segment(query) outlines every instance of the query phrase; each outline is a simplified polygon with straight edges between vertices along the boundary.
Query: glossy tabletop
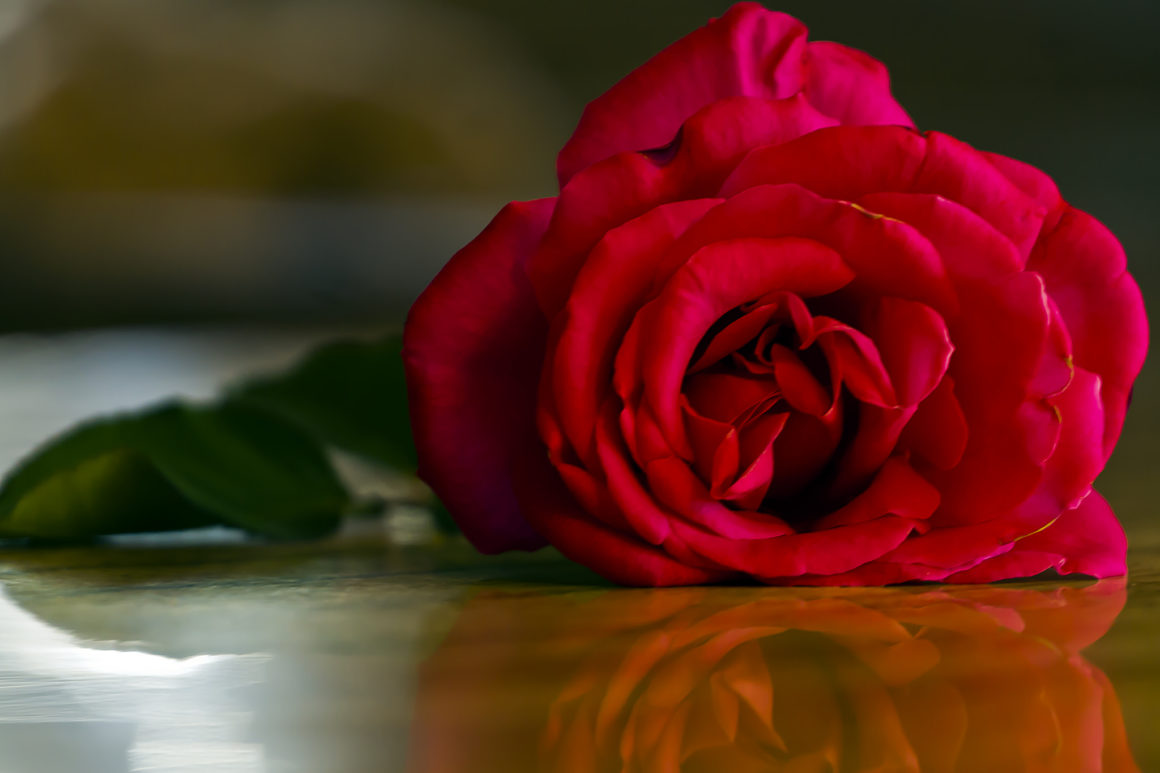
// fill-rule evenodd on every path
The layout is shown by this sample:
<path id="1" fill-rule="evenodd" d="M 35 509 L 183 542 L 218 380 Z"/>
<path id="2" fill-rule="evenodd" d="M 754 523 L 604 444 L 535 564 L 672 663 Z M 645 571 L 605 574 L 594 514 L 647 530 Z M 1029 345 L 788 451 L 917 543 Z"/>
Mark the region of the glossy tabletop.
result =
<path id="1" fill-rule="evenodd" d="M 65 549 L 0 549 L 0 773 L 100 773 L 213 771 L 219 773 L 626 771 L 1078 771 L 1160 771 L 1160 529 L 1133 523 L 1130 578 L 1101 581 L 1039 581 L 981 586 L 803 590 L 756 587 L 638 590 L 614 588 L 552 552 L 481 558 L 459 539 L 435 536 L 413 511 L 397 510 L 381 521 L 359 521 L 331 540 L 300 543 L 254 543 L 224 531 Z M 7 412 L 9 447 L 76 412 L 103 409 L 97 402 L 129 399 L 116 382 L 61 379 L 47 398 L 45 370 L 79 368 L 78 362 L 29 345 L 0 359 L 24 356 L 23 381 L 0 382 L 0 412 Z M 168 356 L 156 391 L 178 383 L 198 390 L 251 355 L 175 361 L 182 346 L 156 346 Z M 158 372 L 157 357 L 145 357 L 136 377 Z"/>
<path id="2" fill-rule="evenodd" d="M 655 590 L 613 589 L 551 553 L 502 559 L 477 558 L 458 540 L 401 546 L 373 531 L 313 544 L 116 547 L 7 552 L 0 556 L 0 770 L 13 773 L 166 771 L 277 772 L 418 771 L 929 770 L 933 771 L 1154 770 L 1160 768 L 1156 721 L 1160 700 L 1156 649 L 1160 588 L 1155 551 L 1135 555 L 1136 575 L 1126 581 L 1018 583 L 990 586 L 808 591 L 749 587 Z"/>

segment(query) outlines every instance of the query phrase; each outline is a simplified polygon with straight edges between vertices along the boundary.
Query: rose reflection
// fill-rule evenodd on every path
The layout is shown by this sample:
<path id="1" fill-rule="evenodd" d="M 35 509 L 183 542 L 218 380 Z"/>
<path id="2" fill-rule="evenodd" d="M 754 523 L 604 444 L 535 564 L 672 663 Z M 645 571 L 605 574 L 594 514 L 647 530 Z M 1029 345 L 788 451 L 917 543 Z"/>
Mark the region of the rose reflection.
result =
<path id="1" fill-rule="evenodd" d="M 1111 682 L 1079 653 L 1106 632 L 1125 602 L 1125 582 L 1111 579 L 1091 586 L 1036 590 L 1007 586 L 924 591 L 851 590 L 792 595 L 747 589 L 695 589 L 552 595 L 485 594 L 472 599 L 422 673 L 412 741 L 411 770 L 415 773 L 438 771 L 727 771 L 1134 771 L 1118 702 Z"/>

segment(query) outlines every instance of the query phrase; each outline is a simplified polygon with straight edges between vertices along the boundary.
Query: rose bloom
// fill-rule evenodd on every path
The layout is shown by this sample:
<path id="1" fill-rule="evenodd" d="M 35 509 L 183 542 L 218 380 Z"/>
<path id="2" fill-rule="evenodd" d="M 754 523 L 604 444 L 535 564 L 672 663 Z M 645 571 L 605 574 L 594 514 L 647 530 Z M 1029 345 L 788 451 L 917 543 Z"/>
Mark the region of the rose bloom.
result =
<path id="1" fill-rule="evenodd" d="M 943 133 L 919 133 L 891 96 L 885 67 L 867 55 L 833 43 L 809 42 L 799 21 L 748 2 L 670 46 L 589 105 L 558 159 L 558 197 L 511 204 L 445 267 L 410 310 L 403 351 L 421 472 L 474 545 L 485 553 L 550 545 L 616 582 L 639 585 L 677 585 L 751 578 L 773 584 L 878 584 L 922 580 L 976 582 L 1055 571 L 1103 576 L 1125 572 L 1125 537 L 1107 503 L 1091 489 L 1120 433 L 1132 385 L 1146 352 L 1147 330 L 1142 301 L 1117 240 L 1097 220 L 1067 204 L 1047 175 L 1021 162 L 973 148 Z"/>
<path id="2" fill-rule="evenodd" d="M 1106 632 L 1126 600 L 1124 580 L 1107 580 L 1092 586 L 1041 591 L 995 586 L 900 594 L 854 588 L 834 595 L 771 596 L 751 589 L 555 595 L 484 594 L 469 602 L 445 640 L 420 673 L 410 748 L 410 773 L 553 771 L 560 773 L 746 772 L 769 771 L 924 771 L 935 773 L 998 771 L 1136 772 L 1113 684 L 1080 653 Z"/>

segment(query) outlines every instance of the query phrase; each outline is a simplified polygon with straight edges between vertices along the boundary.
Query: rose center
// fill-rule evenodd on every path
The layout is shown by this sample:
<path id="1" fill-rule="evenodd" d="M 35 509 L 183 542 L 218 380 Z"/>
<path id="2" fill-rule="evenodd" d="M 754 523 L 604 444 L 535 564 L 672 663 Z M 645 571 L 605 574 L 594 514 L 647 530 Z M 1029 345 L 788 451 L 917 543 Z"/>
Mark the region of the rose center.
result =
<path id="1" fill-rule="evenodd" d="M 844 428 L 857 403 L 843 396 L 826 348 L 819 340 L 818 321 L 796 295 L 778 293 L 736 308 L 721 318 L 702 338 L 683 383 L 683 412 L 693 452 L 693 466 L 712 496 L 734 509 L 773 513 L 803 526 L 831 503 L 824 501 L 833 461 L 844 441 Z"/>

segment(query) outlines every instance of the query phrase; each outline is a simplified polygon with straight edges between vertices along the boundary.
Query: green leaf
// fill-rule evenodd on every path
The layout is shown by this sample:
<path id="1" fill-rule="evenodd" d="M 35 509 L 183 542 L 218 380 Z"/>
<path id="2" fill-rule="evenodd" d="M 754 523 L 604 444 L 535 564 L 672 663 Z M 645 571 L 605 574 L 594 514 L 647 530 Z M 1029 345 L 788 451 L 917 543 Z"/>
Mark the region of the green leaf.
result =
<path id="1" fill-rule="evenodd" d="M 126 447 L 121 437 L 123 422 L 104 420 L 85 425 L 50 443 L 10 473 L 0 490 L 0 535 L 7 537 L 29 537 L 51 539 L 76 539 L 108 534 L 169 530 L 209 525 L 220 522 L 183 498 L 142 454 Z"/>
<path id="2" fill-rule="evenodd" d="M 412 471 L 417 463 L 410 429 L 405 381 L 401 356 L 401 340 L 397 335 L 377 340 L 349 340 L 326 344 L 309 354 L 287 374 L 262 377 L 242 384 L 231 392 L 231 399 L 258 406 L 296 424 L 323 442 L 395 469 Z"/>
<path id="3" fill-rule="evenodd" d="M 278 537 L 318 536 L 334 530 L 342 513 L 350 506 L 350 499 L 321 448 L 311 438 L 292 425 L 246 405 L 228 401 L 216 407 L 195 408 L 174 404 L 155 410 L 136 425 L 134 435 L 160 473 L 192 503 L 219 516 L 224 522 L 255 532 Z"/>
<path id="4" fill-rule="evenodd" d="M 115 416 L 89 422 L 49 442 L 15 468 L 0 485 L 0 537 L 81 538 L 120 533 L 173 530 L 220 523 L 275 537 L 292 538 L 319 536 L 334 529 L 351 502 L 323 452 L 308 435 L 274 416 L 245 404 L 229 402 L 202 408 L 171 402 L 141 413 Z"/>

